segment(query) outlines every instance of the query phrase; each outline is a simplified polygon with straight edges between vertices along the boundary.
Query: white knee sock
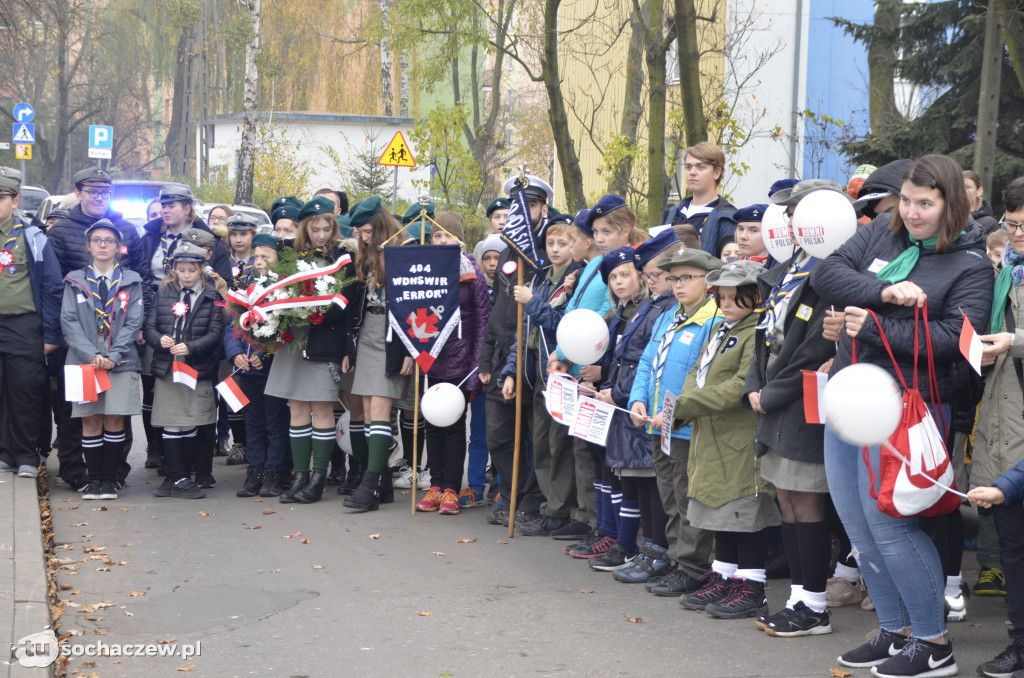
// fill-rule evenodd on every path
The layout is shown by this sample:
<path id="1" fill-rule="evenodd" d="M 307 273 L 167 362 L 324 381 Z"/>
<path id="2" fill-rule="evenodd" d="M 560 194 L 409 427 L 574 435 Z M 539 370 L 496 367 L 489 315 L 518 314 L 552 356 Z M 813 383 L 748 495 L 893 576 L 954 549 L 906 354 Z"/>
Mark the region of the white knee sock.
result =
<path id="1" fill-rule="evenodd" d="M 736 569 L 734 577 L 762 583 L 766 581 L 766 569 Z"/>
<path id="2" fill-rule="evenodd" d="M 738 565 L 733 563 L 726 563 L 715 559 L 712 564 L 712 570 L 720 575 L 725 579 L 728 579 L 733 577 L 737 571 Z"/>
<path id="3" fill-rule="evenodd" d="M 790 609 L 794 609 L 796 604 L 802 600 L 803 590 L 804 590 L 802 585 L 792 585 L 791 583 L 790 588 L 791 589 L 789 598 L 786 603 L 786 607 Z"/>
<path id="4" fill-rule="evenodd" d="M 808 608 L 815 612 L 820 613 L 825 611 L 827 605 L 825 592 L 813 592 L 803 589 L 801 592 L 801 599 Z"/>
<path id="5" fill-rule="evenodd" d="M 956 598 L 962 594 L 961 587 L 962 581 L 962 573 L 956 576 L 946 576 L 944 596 Z"/>
<path id="6" fill-rule="evenodd" d="M 859 569 L 847 566 L 841 563 L 837 563 L 834 574 L 834 577 L 842 578 L 847 580 L 850 582 L 855 584 L 859 582 Z"/>

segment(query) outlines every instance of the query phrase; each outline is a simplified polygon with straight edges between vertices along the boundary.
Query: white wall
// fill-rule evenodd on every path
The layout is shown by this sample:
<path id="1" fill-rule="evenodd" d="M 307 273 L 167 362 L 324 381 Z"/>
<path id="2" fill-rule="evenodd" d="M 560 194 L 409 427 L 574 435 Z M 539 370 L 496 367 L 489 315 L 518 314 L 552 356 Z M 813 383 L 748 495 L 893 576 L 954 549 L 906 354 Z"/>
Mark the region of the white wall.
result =
<path id="1" fill-rule="evenodd" d="M 353 155 L 369 147 L 371 138 L 376 136 L 375 145 L 382 147 L 387 145 L 397 131 L 401 131 L 407 142 L 412 125 L 388 124 L 370 119 L 358 121 L 321 121 L 305 119 L 300 115 L 286 113 L 286 116 L 274 116 L 268 126 L 275 138 L 296 146 L 301 157 L 307 161 L 313 170 L 306 189 L 307 196 L 320 188 L 327 187 L 348 190 L 351 184 L 346 168 Z M 215 121 L 214 145 L 210 150 L 210 165 L 226 165 L 230 176 L 234 178 L 236 170 L 235 157 L 241 141 L 241 119 Z M 398 168 L 398 197 L 414 201 L 421 192 L 411 184 L 412 179 L 429 180 L 429 157 L 425 152 L 421 155 L 414 146 L 410 149 L 417 164 L 415 168 Z M 340 159 L 340 168 L 325 150 L 332 149 Z"/>
<path id="2" fill-rule="evenodd" d="M 735 90 L 738 83 L 747 81 L 732 114 L 748 127 L 757 116 L 762 116 L 746 144 L 728 160 L 749 165 L 749 170 L 741 177 L 725 175 L 725 190 L 737 207 L 767 202 L 769 186 L 776 180 L 790 177 L 801 178 L 802 159 L 802 125 L 798 124 L 796 130 L 798 144 L 791 144 L 796 109 L 805 106 L 807 45 L 807 36 L 810 0 L 773 0 L 769 3 L 752 0 L 729 0 L 727 10 L 727 25 L 735 37 L 736 25 L 744 25 L 751 18 L 745 41 L 738 49 L 732 50 L 734 57 L 726 60 L 726 87 Z M 767 133 L 778 125 L 784 135 L 776 139 L 768 138 Z M 764 64 L 757 56 L 775 52 Z M 797 14 L 802 3 L 802 13 Z"/>

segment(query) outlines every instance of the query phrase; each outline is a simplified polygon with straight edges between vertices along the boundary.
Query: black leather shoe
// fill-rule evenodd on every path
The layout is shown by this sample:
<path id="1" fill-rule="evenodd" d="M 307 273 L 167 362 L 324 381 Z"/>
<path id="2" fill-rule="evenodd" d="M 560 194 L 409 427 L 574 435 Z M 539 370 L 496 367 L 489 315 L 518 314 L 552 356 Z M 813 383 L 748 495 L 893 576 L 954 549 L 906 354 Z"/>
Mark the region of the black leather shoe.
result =
<path id="1" fill-rule="evenodd" d="M 158 442 L 154 442 L 147 445 L 147 458 L 144 467 L 147 468 L 158 468 L 161 462 L 162 452 L 160 444 Z"/>
<path id="2" fill-rule="evenodd" d="M 554 518 L 547 516 L 542 516 L 539 520 L 521 526 L 519 532 L 525 536 L 549 536 L 555 531 L 563 527 L 567 524 L 568 520 L 563 518 Z"/>
<path id="3" fill-rule="evenodd" d="M 302 503 L 306 504 L 318 502 L 322 498 L 326 482 L 327 474 L 320 472 L 313 472 L 307 485 L 295 493 L 294 498 Z"/>
<path id="4" fill-rule="evenodd" d="M 309 483 L 310 473 L 307 471 L 294 473 L 290 487 L 280 495 L 279 500 L 282 503 L 299 503 L 295 495 Z"/>
<path id="5" fill-rule="evenodd" d="M 683 569 L 677 569 L 667 575 L 656 584 L 652 586 L 648 587 L 648 591 L 657 596 L 676 597 L 698 590 L 703 584 L 702 580 L 691 577 Z"/>
<path id="6" fill-rule="evenodd" d="M 264 470 L 250 468 L 246 470 L 246 475 L 243 487 L 236 492 L 236 496 L 241 497 L 253 497 L 258 495 L 264 480 Z"/>
<path id="7" fill-rule="evenodd" d="M 353 456 L 349 458 L 349 469 L 345 481 L 338 486 L 337 492 L 342 495 L 351 495 L 359 485 L 365 468 L 365 464 Z"/>
<path id="8" fill-rule="evenodd" d="M 381 485 L 381 474 L 377 472 L 365 471 L 359 486 L 352 494 L 344 499 L 343 506 L 363 512 L 376 510 L 379 508 L 380 500 L 379 489 Z"/>
<path id="9" fill-rule="evenodd" d="M 279 496 L 281 492 L 279 472 L 275 470 L 265 470 L 263 473 L 263 480 L 259 492 L 260 497 L 272 497 Z"/>

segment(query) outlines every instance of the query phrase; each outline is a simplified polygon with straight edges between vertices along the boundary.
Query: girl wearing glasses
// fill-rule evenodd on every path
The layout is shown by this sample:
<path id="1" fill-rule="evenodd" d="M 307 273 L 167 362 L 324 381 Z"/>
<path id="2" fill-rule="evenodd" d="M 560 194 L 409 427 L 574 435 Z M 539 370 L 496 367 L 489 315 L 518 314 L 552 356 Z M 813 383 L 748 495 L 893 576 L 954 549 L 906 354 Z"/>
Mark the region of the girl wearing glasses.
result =
<path id="1" fill-rule="evenodd" d="M 142 279 L 137 273 L 119 265 L 121 239 L 119 230 L 108 219 L 100 219 L 87 229 L 85 235 L 91 263 L 83 269 L 71 272 L 65 279 L 61 316 L 62 329 L 68 344 L 67 365 L 88 365 L 105 371 L 112 387 L 98 394 L 96 401 L 73 404 L 71 417 L 82 419 L 82 445 L 88 473 L 88 484 L 81 498 L 88 500 L 117 500 L 116 473 L 125 456 L 124 418 L 142 413 L 140 382 L 141 361 L 134 345 L 145 320 Z"/>

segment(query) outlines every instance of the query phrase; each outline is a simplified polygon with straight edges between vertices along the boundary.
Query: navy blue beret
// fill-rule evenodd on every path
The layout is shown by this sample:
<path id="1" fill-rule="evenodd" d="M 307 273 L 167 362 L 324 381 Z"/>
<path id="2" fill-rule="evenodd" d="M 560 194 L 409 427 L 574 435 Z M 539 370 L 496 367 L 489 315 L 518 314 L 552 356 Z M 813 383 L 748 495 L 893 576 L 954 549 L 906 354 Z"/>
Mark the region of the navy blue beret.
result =
<path id="1" fill-rule="evenodd" d="M 753 204 L 737 210 L 733 215 L 733 220 L 738 223 L 741 222 L 761 222 L 768 205 L 766 204 Z"/>
<path id="2" fill-rule="evenodd" d="M 800 181 L 797 179 L 782 179 L 774 182 L 771 186 L 768 193 L 769 198 L 776 193 L 781 190 L 793 188 Z"/>
<path id="3" fill-rule="evenodd" d="M 618 266 L 623 264 L 632 263 L 634 251 L 632 247 L 626 246 L 615 249 L 604 256 L 599 267 L 600 273 L 606 285 L 611 272 Z"/>
<path id="4" fill-rule="evenodd" d="M 634 266 L 640 271 L 654 257 L 675 243 L 679 243 L 680 239 L 672 228 L 666 228 L 656 236 L 642 243 L 636 247 L 633 253 Z"/>

